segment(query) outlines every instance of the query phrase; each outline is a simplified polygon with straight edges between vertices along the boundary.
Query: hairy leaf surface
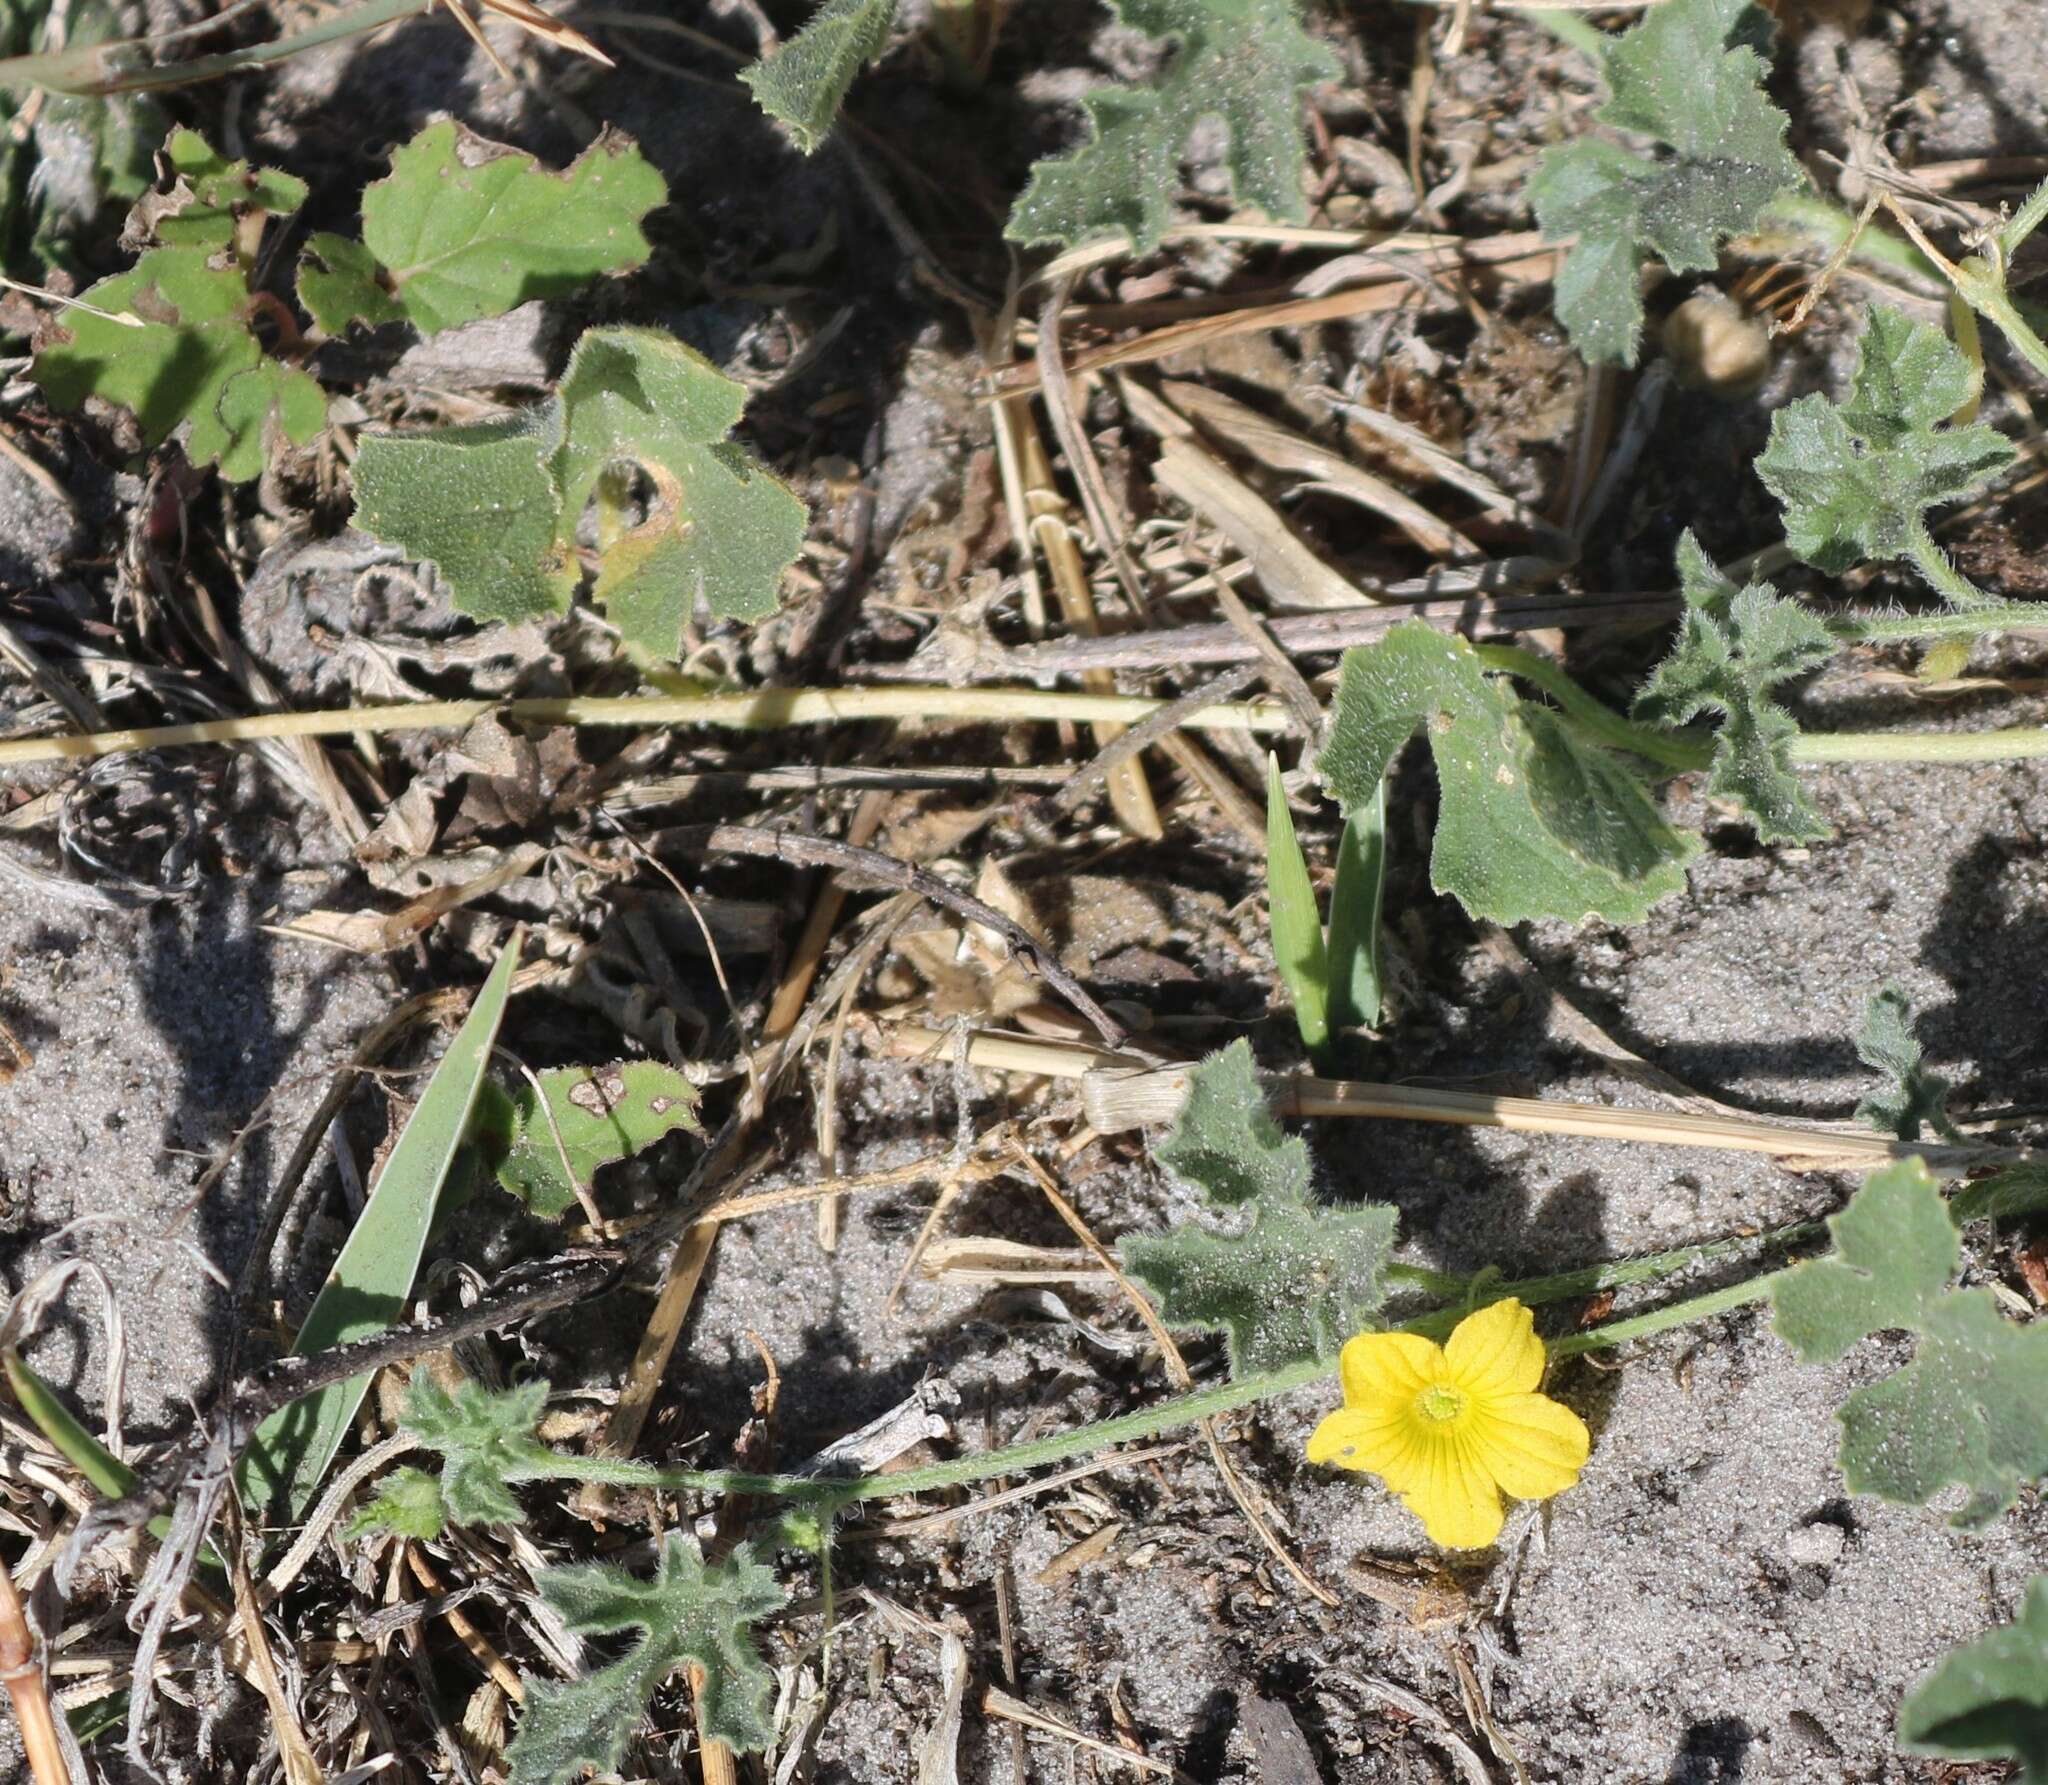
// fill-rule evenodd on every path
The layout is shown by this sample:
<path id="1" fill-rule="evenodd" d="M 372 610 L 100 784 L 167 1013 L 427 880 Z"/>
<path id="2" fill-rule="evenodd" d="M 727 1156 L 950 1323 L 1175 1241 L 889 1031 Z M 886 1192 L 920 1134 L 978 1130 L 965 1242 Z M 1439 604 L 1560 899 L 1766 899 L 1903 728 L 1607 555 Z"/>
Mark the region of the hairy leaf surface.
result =
<path id="1" fill-rule="evenodd" d="M 425 1542 L 441 1536 L 448 1520 L 438 1476 L 408 1464 L 393 1470 L 380 1481 L 378 1490 L 349 1523 L 345 1532 L 351 1539 L 385 1532 Z"/>
<path id="2" fill-rule="evenodd" d="M 1638 718 L 1679 726 L 1707 712 L 1722 715 L 1708 785 L 1710 793 L 1735 803 L 1751 818 L 1763 842 L 1807 842 L 1828 835 L 1828 827 L 1808 801 L 1789 757 L 1798 724 L 1771 695 L 1775 686 L 1823 665 L 1836 647 L 1824 622 L 1798 603 L 1778 596 L 1769 585 L 1753 584 L 1739 590 L 1723 578 L 1689 530 L 1680 537 L 1678 562 L 1687 610 L 1673 651 L 1659 664 L 1633 704 Z"/>
<path id="3" fill-rule="evenodd" d="M 1188 1097 L 1170 1132 L 1153 1151 L 1158 1163 L 1199 1190 L 1213 1207 L 1230 1208 L 1251 1204 L 1307 1204 L 1311 1194 L 1311 1170 L 1306 1142 L 1283 1134 L 1272 1115 L 1257 1074 L 1249 1044 L 1240 1037 L 1190 1071 Z"/>
<path id="4" fill-rule="evenodd" d="M 2016 1759 L 2022 1763 L 2022 1785 L 2048 1785 L 2048 1574 L 2031 1579 L 2018 1620 L 1952 1651 L 1901 1706 L 1896 1727 L 1909 1752 L 1968 1760 Z"/>
<path id="5" fill-rule="evenodd" d="M 764 111 L 788 126 L 804 154 L 814 153 L 830 130 L 850 86 L 862 67 L 882 53 L 897 11 L 898 0 L 825 0 L 796 35 L 761 61 L 742 71 L 741 78 Z"/>
<path id="6" fill-rule="evenodd" d="M 1902 986 L 1888 982 L 1869 999 L 1855 1043 L 1862 1062 L 1887 1075 L 1890 1086 L 1859 1101 L 1856 1117 L 1905 1141 L 1918 1141 L 1924 1129 L 1944 1140 L 1958 1142 L 1963 1138 L 1946 1111 L 1949 1086 L 1925 1067 L 1922 1046 L 1911 1030 L 1912 1010 Z"/>
<path id="7" fill-rule="evenodd" d="M 1521 700 L 1509 686 L 1484 672 L 1466 640 L 1438 634 L 1420 621 L 1392 628 L 1380 643 L 1347 651 L 1319 773 L 1349 814 L 1365 809 L 1402 744 L 1419 727 L 1426 731 L 1439 774 L 1440 806 L 1431 863 L 1432 883 L 1477 915 L 1507 924 L 1545 915 L 1575 922 L 1594 915 L 1622 923 L 1639 921 L 1657 900 L 1683 887 L 1685 866 L 1699 844 L 1666 823 L 1631 770 L 1609 752 L 1583 741 L 1545 707 Z"/>
<path id="8" fill-rule="evenodd" d="M 558 1459 L 534 1434 L 546 1404 L 547 1381 L 530 1381 L 496 1393 L 473 1381 L 464 1381 L 451 1393 L 440 1388 L 422 1368 L 415 1368 L 402 1415 L 403 1427 L 444 1460 L 438 1489 L 448 1520 L 470 1526 L 521 1524 L 526 1517 L 508 1484 L 546 1474 Z"/>
<path id="9" fill-rule="evenodd" d="M 1069 243 L 1124 234 L 1141 253 L 1156 247 L 1170 221 L 1182 156 L 1198 122 L 1219 118 L 1229 134 L 1225 162 L 1239 202 L 1257 205 L 1275 219 L 1305 221 L 1300 97 L 1305 88 L 1340 77 L 1337 57 L 1302 30 L 1294 0 L 1110 0 L 1123 24 L 1176 45 L 1168 68 L 1150 87 L 1105 86 L 1086 98 L 1091 138 L 1066 156 L 1038 162 L 1005 231 L 1021 243 Z"/>

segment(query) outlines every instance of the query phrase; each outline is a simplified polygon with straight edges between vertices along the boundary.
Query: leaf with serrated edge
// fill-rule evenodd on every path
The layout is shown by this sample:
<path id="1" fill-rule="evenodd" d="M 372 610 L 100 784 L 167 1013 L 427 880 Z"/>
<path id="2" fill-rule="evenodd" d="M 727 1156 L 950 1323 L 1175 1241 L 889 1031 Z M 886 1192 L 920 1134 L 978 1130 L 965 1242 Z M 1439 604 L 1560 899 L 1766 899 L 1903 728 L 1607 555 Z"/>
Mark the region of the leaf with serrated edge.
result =
<path id="1" fill-rule="evenodd" d="M 1768 446 L 1755 463 L 1758 474 L 1784 509 L 1787 543 L 1803 561 L 1836 575 L 1862 562 L 1882 562 L 1932 548 L 1923 519 L 1928 508 L 1973 494 L 2012 461 L 2016 449 L 1987 424 L 1945 425 L 1970 392 L 1969 363 L 1940 332 L 1892 310 L 1876 309 L 1869 315 L 1848 400 L 1839 405 L 1813 393 L 1774 413 Z"/>
<path id="2" fill-rule="evenodd" d="M 137 206 L 123 241 L 133 248 L 152 243 L 175 246 L 226 247 L 235 240 L 238 220 L 250 214 L 289 216 L 304 204 L 309 190 L 304 180 L 269 167 L 252 167 L 246 159 L 226 159 L 198 133 L 182 125 L 172 131 L 163 151 L 174 184 L 171 193 L 146 195 Z"/>
<path id="3" fill-rule="evenodd" d="M 1189 1070 L 1187 1097 L 1172 1128 L 1154 1150 L 1154 1158 L 1174 1175 L 1198 1188 L 1211 1207 L 1226 1208 L 1252 1203 L 1307 1205 L 1311 1186 L 1309 1154 L 1302 1138 L 1283 1135 L 1267 1104 L 1247 1042 L 1240 1038 Z"/>
<path id="4" fill-rule="evenodd" d="M 788 126 L 804 154 L 813 154 L 827 136 L 856 74 L 884 50 L 899 0 L 825 0 L 796 35 L 762 61 L 742 71 L 741 77 L 763 110 Z"/>
<path id="5" fill-rule="evenodd" d="M 529 1678 L 520 1727 L 507 1753 L 510 1785 L 568 1785 L 588 1768 L 607 1773 L 621 1761 L 654 1693 L 671 1674 L 688 1663 L 703 1671 L 696 1693 L 699 1735 L 744 1754 L 765 1748 L 773 1733 L 769 1715 L 773 1678 L 755 1648 L 749 1626 L 783 1607 L 786 1598 L 771 1572 L 743 1542 L 723 1561 L 707 1566 L 688 1536 L 671 1531 L 662 1545 L 655 1578 L 647 1582 L 611 1564 L 586 1564 L 544 1569 L 534 1583 L 546 1605 L 577 1635 L 607 1637 L 634 1631 L 639 1636 L 625 1656 L 569 1684 Z"/>
<path id="6" fill-rule="evenodd" d="M 1884 1090 L 1865 1097 L 1857 1106 L 1856 1117 L 1907 1142 L 1918 1141 L 1924 1127 L 1941 1139 L 1959 1143 L 1963 1137 L 1947 1114 L 1948 1086 L 1924 1066 L 1922 1046 L 1911 1031 L 1911 1007 L 1902 986 L 1888 983 L 1870 998 L 1855 1044 L 1862 1063 L 1886 1074 L 1892 1083 Z"/>
<path id="7" fill-rule="evenodd" d="M 1607 47 L 1603 65 L 1612 98 L 1596 114 L 1606 124 L 1652 136 L 1667 152 L 1653 160 L 1600 141 L 1581 141 L 1547 151 L 1528 191 L 1545 238 L 1578 237 L 1556 282 L 1556 311 L 1585 358 L 1635 364 L 1643 312 L 1636 279 L 1641 251 L 1653 251 L 1675 272 L 1712 270 L 1726 237 L 1753 229 L 1770 200 L 1803 177 L 1783 142 L 1789 121 L 1762 90 L 1770 31 L 1768 18 L 1745 0 L 1668 0 Z"/>
<path id="8" fill-rule="evenodd" d="M 630 650 L 645 661 L 673 660 L 680 646 L 682 628 L 700 598 L 720 617 L 754 620 L 775 612 L 783 573 L 801 547 L 809 512 L 793 492 L 726 436 L 741 417 L 746 392 L 686 346 L 659 331 L 621 327 L 589 330 L 580 340 L 560 383 L 566 430 L 555 468 L 563 499 L 559 524 L 565 548 L 592 494 L 600 497 L 600 564 L 594 592 Z M 646 519 L 628 529 L 608 525 L 603 479 L 636 467 L 654 488 Z"/>
<path id="9" fill-rule="evenodd" d="M 1947 1289 L 1960 1253 L 1956 1225 L 1924 1163 L 1910 1159 L 1873 1174 L 1845 1211 L 1829 1220 L 1836 1254 L 1795 1266 L 1774 1287 L 1777 1331 L 1804 1361 L 1833 1361 L 1870 1333 L 1903 1328 L 1918 1335 L 1914 1359 L 1891 1375 L 1849 1394 L 1839 1410 L 1843 1477 L 1851 1491 L 1921 1505 L 1952 1482 L 1969 1487 L 1971 1499 L 1951 1522 L 1961 1528 L 1979 1528 L 2010 1504 L 2021 1484 L 2048 1472 L 2048 1401 L 2038 1390 L 2048 1378 L 2048 1327 L 2021 1327 L 2003 1318 L 1988 1291 Z"/>
<path id="10" fill-rule="evenodd" d="M 576 1185 L 564 1177 L 564 1155 L 578 1182 L 587 1188 L 598 1168 L 640 1152 L 676 1129 L 697 1131 L 696 1090 L 676 1069 L 658 1061 L 630 1061 L 607 1066 L 562 1068 L 534 1073 L 540 1092 L 523 1079 L 510 1096 L 513 1125 L 510 1143 L 497 1166 L 498 1183 L 539 1217 L 553 1218 L 578 1205 Z"/>
<path id="11" fill-rule="evenodd" d="M 1655 902 L 1684 886 L 1684 866 L 1699 844 L 1664 821 L 1633 772 L 1611 754 L 1583 742 L 1553 715 L 1485 674 L 1467 642 L 1412 621 L 1391 629 L 1380 643 L 1347 651 L 1319 772 L 1348 815 L 1368 805 L 1399 748 L 1419 726 L 1426 731 L 1439 773 L 1440 807 L 1431 864 L 1432 882 L 1475 914 L 1505 924 L 1546 916 L 1576 922 L 1595 915 L 1620 923 L 1639 922 Z"/>
<path id="12" fill-rule="evenodd" d="M 561 405 L 551 400 L 501 421 L 408 434 L 364 434 L 353 471 L 356 524 L 366 532 L 436 566 L 458 610 L 478 619 L 514 621 L 566 611 L 578 577 L 561 526 L 561 501 L 550 465 L 562 439 Z"/>
<path id="13" fill-rule="evenodd" d="M 1898 1712 L 1897 1731 L 1908 1752 L 1964 1760 L 2018 1759 L 2024 1768 L 2020 1785 L 2048 1785 L 2048 1574 L 2032 1578 L 2018 1619 L 1946 1654 L 1933 1674 L 1908 1696 Z"/>
<path id="14" fill-rule="evenodd" d="M 413 1466 L 401 1466 L 382 1479 L 377 1492 L 348 1523 L 345 1534 L 351 1539 L 385 1533 L 426 1541 L 441 1537 L 448 1518 L 437 1476 Z"/>
<path id="15" fill-rule="evenodd" d="M 562 173 L 550 172 L 531 156 L 484 140 L 450 120 L 429 126 L 393 154 L 391 175 L 365 189 L 362 210 L 364 243 L 383 267 L 406 317 L 425 334 L 507 312 L 525 301 L 566 295 L 600 274 L 639 267 L 650 251 L 639 224 L 667 195 L 662 178 L 627 138 L 607 130 Z"/>
<path id="16" fill-rule="evenodd" d="M 1349 1337 L 1366 1328 L 1384 1299 L 1383 1269 L 1396 1232 L 1397 1213 L 1391 1206 L 1309 1207 L 1261 1203 L 1241 1233 L 1225 1234 L 1184 1223 L 1159 1236 L 1129 1235 L 1119 1246 L 1126 1271 L 1155 1297 L 1165 1325 L 1223 1331 L 1227 1336 L 1232 1375 L 1239 1376 L 1271 1370 L 1308 1359 L 1333 1357 Z"/>
<path id="17" fill-rule="evenodd" d="M 317 325 L 331 335 L 339 335 L 355 322 L 371 327 L 404 320 L 405 310 L 383 286 L 375 257 L 364 243 L 332 233 L 318 231 L 307 240 L 297 278 L 298 297 Z"/>
<path id="18" fill-rule="evenodd" d="M 546 1473 L 559 1461 L 535 1435 L 549 1393 L 546 1380 L 534 1380 L 497 1393 L 473 1381 L 464 1381 L 451 1393 L 442 1389 L 421 1370 L 415 1370 L 401 1419 L 404 1429 L 444 1459 L 439 1488 L 448 1519 L 466 1526 L 523 1524 L 525 1516 L 508 1483 Z"/>
<path id="19" fill-rule="evenodd" d="M 1111 0 L 1120 21 L 1133 30 L 1174 43 L 1168 67 L 1149 87 L 1104 86 L 1084 100 L 1092 128 L 1090 139 L 1067 156 L 1039 161 L 1005 228 L 1010 239 L 1033 244 L 1125 235 L 1140 253 L 1154 249 L 1170 223 L 1181 159 L 1197 123 L 1217 118 L 1229 134 L 1224 163 L 1239 203 L 1258 207 L 1277 220 L 1306 221 L 1301 93 L 1315 84 L 1341 77 L 1337 58 L 1302 29 L 1293 0 Z"/>
<path id="20" fill-rule="evenodd" d="M 1781 597 L 1769 585 L 1753 584 L 1740 590 L 1721 576 L 1689 530 L 1681 536 L 1677 557 L 1687 608 L 1677 641 L 1635 699 L 1635 715 L 1659 724 L 1681 725 L 1706 712 L 1722 715 L 1708 791 L 1737 805 L 1751 818 L 1761 841 L 1801 843 L 1827 836 L 1829 828 L 1807 800 L 1791 762 L 1790 744 L 1798 734 L 1797 722 L 1771 696 L 1775 685 L 1822 666 L 1833 654 L 1836 645 L 1824 622 L 1798 603 Z"/>

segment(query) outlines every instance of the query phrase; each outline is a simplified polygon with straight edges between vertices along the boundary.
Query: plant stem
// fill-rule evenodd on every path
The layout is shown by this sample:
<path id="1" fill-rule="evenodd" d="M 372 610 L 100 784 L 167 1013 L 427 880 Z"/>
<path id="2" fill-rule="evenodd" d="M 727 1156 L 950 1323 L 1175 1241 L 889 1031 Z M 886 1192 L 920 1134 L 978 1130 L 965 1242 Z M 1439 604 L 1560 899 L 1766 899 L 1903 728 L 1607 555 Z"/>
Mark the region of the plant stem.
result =
<path id="1" fill-rule="evenodd" d="M 1848 239 L 1857 222 L 1855 214 L 1806 191 L 1786 191 L 1771 201 L 1765 212 L 1766 218 L 1810 239 L 1832 255 Z M 1886 269 L 1936 283 L 1946 283 L 1938 268 L 1907 242 L 1874 223 L 1864 225 L 1851 257 Z"/>
<path id="2" fill-rule="evenodd" d="M 1976 610 L 1994 604 L 1993 598 L 1960 573 L 1926 530 L 1924 524 L 1916 524 L 1908 541 L 1906 555 L 1920 573 L 1938 593 L 1961 609 Z"/>
<path id="3" fill-rule="evenodd" d="M 1924 614 L 1909 614 L 1829 617 L 1826 622 L 1830 631 L 1845 643 L 1872 643 L 1971 638 L 2012 630 L 2048 630 L 2048 602 L 1993 601 L 1962 609 L 1950 609 Z"/>
<path id="4" fill-rule="evenodd" d="M 1782 1270 L 1767 1273 L 1636 1316 L 1608 1322 L 1584 1332 L 1567 1336 L 1548 1347 L 1553 1359 L 1615 1346 L 1763 1300 L 1786 1273 Z"/>
<path id="5" fill-rule="evenodd" d="M 2048 728 L 2016 727 L 1973 733 L 1937 733 L 1918 731 L 1887 733 L 1855 732 L 1803 734 L 1790 741 L 1790 756 L 1796 762 L 1881 762 L 1946 765 L 2022 760 L 2048 756 Z"/>
<path id="6" fill-rule="evenodd" d="M 1715 751 L 1711 739 L 1700 733 L 1668 730 L 1631 721 L 1579 686 L 1565 671 L 1547 660 L 1520 647 L 1500 645 L 1475 645 L 1474 654 L 1486 668 L 1517 675 L 1541 688 L 1582 729 L 1607 745 L 1628 751 L 1679 771 L 1709 767 Z"/>
<path id="7" fill-rule="evenodd" d="M 2008 263 L 2023 243 L 2048 216 L 2048 180 L 2044 180 L 2030 195 L 2002 232 L 1998 243 L 2004 260 Z"/>
<path id="8" fill-rule="evenodd" d="M 1070 720 L 1083 723 L 1137 724 L 1167 703 L 1150 698 L 1006 688 L 856 686 L 844 688 L 791 688 L 664 697 L 581 697 L 435 702 L 264 714 L 221 720 L 0 742 L 0 767 L 184 745 L 464 727 L 487 715 L 539 724 L 642 727 L 696 725 L 751 732 L 872 718 L 992 723 Z M 1281 732 L 1293 723 L 1282 704 L 1260 701 L 1215 705 L 1191 716 L 1185 723 L 1193 729 Z"/>

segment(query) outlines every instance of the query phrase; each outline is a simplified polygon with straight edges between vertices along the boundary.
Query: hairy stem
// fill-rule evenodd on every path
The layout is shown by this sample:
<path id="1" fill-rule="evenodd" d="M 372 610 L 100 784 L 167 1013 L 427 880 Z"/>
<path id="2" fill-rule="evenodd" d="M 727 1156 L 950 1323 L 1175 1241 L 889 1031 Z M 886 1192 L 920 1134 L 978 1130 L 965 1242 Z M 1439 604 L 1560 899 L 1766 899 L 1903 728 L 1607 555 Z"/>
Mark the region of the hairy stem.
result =
<path id="1" fill-rule="evenodd" d="M 1995 604 L 1994 598 L 1960 573 L 1922 525 L 1916 523 L 1907 544 L 1906 555 L 1915 567 L 1934 589 L 1959 609 L 1976 610 Z"/>
<path id="2" fill-rule="evenodd" d="M 1714 749 L 1711 739 L 1702 733 L 1671 730 L 1631 721 L 1579 686 L 1565 671 L 1547 660 L 1518 646 L 1481 645 L 1474 647 L 1475 655 L 1484 667 L 1522 677 L 1547 693 L 1573 722 L 1598 741 L 1681 771 L 1709 767 Z"/>

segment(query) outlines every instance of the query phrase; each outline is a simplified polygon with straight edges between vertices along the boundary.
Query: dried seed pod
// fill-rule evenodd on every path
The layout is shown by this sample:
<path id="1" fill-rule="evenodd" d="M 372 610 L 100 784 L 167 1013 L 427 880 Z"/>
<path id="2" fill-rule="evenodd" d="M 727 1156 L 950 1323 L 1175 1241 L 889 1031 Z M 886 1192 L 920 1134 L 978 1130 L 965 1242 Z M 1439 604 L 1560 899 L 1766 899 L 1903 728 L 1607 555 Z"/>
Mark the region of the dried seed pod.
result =
<path id="1" fill-rule="evenodd" d="M 1705 287 L 1688 298 L 1668 315 L 1660 331 L 1663 347 L 1681 384 L 1731 398 L 1749 395 L 1762 381 L 1771 363 L 1770 337 L 1767 325 L 1718 288 Z"/>

